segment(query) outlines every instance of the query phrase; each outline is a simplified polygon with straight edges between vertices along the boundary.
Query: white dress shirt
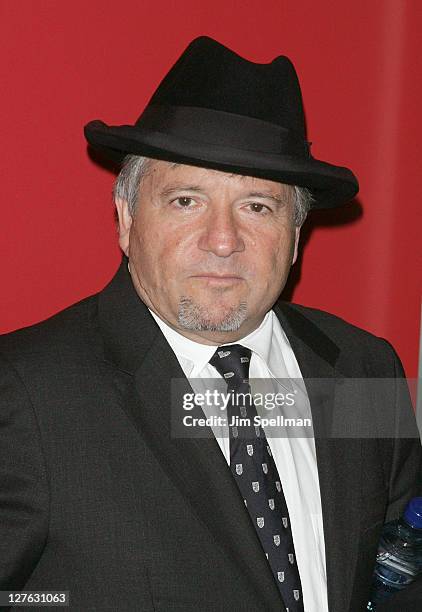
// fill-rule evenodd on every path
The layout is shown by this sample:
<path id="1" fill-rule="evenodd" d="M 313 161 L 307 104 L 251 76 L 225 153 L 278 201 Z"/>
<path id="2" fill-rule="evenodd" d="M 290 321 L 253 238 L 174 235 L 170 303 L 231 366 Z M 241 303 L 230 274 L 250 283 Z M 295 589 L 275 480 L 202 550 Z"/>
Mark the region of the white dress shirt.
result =
<path id="1" fill-rule="evenodd" d="M 289 512 L 296 557 L 301 580 L 305 612 L 328 612 L 325 550 L 319 482 L 314 437 L 308 430 L 306 436 L 300 437 L 296 430 L 295 437 L 270 435 L 264 427 L 269 445 L 279 474 Z M 301 418 L 311 417 L 309 402 L 301 373 L 291 346 L 274 312 L 269 310 L 260 326 L 250 334 L 235 342 L 252 350 L 249 374 L 252 393 L 255 392 L 253 379 L 266 379 L 265 384 L 269 384 L 274 391 L 284 392 L 293 390 L 300 399 L 286 416 L 291 417 L 295 409 Z M 209 362 L 217 347 L 193 342 L 170 327 L 154 313 L 150 311 L 176 356 L 195 393 L 205 391 L 205 380 L 222 378 Z M 228 464 L 230 464 L 229 434 L 227 426 L 214 426 L 213 432 Z M 258 415 L 265 416 L 263 408 L 256 406 Z M 203 410 L 208 417 L 206 405 Z M 202 378 L 204 387 L 200 388 Z"/>

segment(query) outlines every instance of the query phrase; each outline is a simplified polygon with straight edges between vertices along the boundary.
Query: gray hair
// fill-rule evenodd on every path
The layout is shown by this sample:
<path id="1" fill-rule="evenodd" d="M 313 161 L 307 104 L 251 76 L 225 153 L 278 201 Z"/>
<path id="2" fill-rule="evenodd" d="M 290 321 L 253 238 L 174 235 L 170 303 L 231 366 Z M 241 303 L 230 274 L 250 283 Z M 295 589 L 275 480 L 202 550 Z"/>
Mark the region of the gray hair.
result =
<path id="1" fill-rule="evenodd" d="M 152 159 L 146 157 L 134 155 L 128 155 L 124 158 L 121 170 L 114 184 L 113 193 L 114 200 L 119 199 L 127 201 L 130 214 L 134 216 L 137 207 L 140 185 L 142 180 L 147 174 L 151 165 Z M 300 227 L 304 222 L 311 207 L 313 200 L 310 190 L 304 187 L 295 186 L 293 186 L 294 208 L 294 221 L 296 226 Z"/>

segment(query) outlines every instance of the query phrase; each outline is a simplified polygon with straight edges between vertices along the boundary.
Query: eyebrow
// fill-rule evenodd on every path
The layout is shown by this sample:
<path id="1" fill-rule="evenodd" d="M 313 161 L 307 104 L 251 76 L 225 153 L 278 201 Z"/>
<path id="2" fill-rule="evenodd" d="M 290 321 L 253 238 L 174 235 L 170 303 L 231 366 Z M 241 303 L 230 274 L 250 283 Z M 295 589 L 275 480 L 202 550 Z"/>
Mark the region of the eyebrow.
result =
<path id="1" fill-rule="evenodd" d="M 252 197 L 266 199 L 270 199 L 281 205 L 286 204 L 287 200 L 286 198 L 281 195 L 282 194 L 278 195 L 268 192 L 264 192 L 254 191 L 253 192 L 249 192 L 245 197 L 249 198 Z"/>
<path id="2" fill-rule="evenodd" d="M 269 192 L 253 191 L 247 193 L 242 197 L 249 198 L 256 198 L 269 199 L 273 201 L 279 205 L 283 205 L 287 203 L 287 199 L 281 195 L 273 194 Z M 187 191 L 201 193 L 204 189 L 197 185 L 185 185 L 181 184 L 179 185 L 171 185 L 161 191 L 160 195 L 166 197 L 171 195 L 179 191 Z"/>
<path id="3" fill-rule="evenodd" d="M 199 192 L 203 191 L 200 186 L 196 185 L 185 185 L 181 184 L 177 185 L 171 185 L 166 188 L 162 191 L 160 193 L 161 196 L 167 196 L 171 195 L 176 192 L 181 191 L 188 191 Z"/>

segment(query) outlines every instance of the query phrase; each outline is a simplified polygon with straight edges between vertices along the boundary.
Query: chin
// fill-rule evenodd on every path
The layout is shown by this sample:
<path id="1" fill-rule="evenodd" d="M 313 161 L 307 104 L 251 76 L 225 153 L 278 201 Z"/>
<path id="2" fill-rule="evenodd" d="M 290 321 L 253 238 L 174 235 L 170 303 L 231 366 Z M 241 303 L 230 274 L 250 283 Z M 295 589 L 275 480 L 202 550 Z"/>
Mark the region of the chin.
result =
<path id="1" fill-rule="evenodd" d="M 225 332 L 237 331 L 247 318 L 247 307 L 246 302 L 240 302 L 227 306 L 217 307 L 214 303 L 211 307 L 208 304 L 200 303 L 191 297 L 186 296 L 182 296 L 179 302 L 178 315 L 178 322 L 181 327 L 194 331 L 202 331 Z"/>

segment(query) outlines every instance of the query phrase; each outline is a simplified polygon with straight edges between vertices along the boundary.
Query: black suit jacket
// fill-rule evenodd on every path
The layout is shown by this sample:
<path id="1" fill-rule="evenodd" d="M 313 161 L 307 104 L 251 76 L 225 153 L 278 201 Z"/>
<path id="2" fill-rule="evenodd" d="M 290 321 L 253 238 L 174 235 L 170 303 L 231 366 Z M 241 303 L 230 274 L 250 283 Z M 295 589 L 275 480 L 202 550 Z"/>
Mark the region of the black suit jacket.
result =
<path id="1" fill-rule="evenodd" d="M 70 610 L 87 611 L 277 611 L 285 609 L 232 475 L 215 440 L 173 438 L 170 431 L 170 379 L 185 377 L 166 340 L 133 288 L 125 258 L 116 276 L 104 290 L 40 324 L 1 337 L 0 424 L 0 590 L 70 590 Z M 327 437 L 341 423 L 355 420 L 356 405 L 335 402 L 336 389 L 352 377 L 402 377 L 401 365 L 390 345 L 326 313 L 282 303 L 274 308 L 291 343 L 304 378 L 325 378 L 332 382 L 321 400 L 312 383 L 307 383 L 313 415 L 325 537 L 330 612 L 365 610 L 382 523 L 400 515 L 407 500 L 421 491 L 421 449 L 413 419 L 405 438 Z M 398 406 L 398 391 L 364 406 L 367 424 L 375 429 L 384 415 L 411 414 L 407 396 Z"/>

